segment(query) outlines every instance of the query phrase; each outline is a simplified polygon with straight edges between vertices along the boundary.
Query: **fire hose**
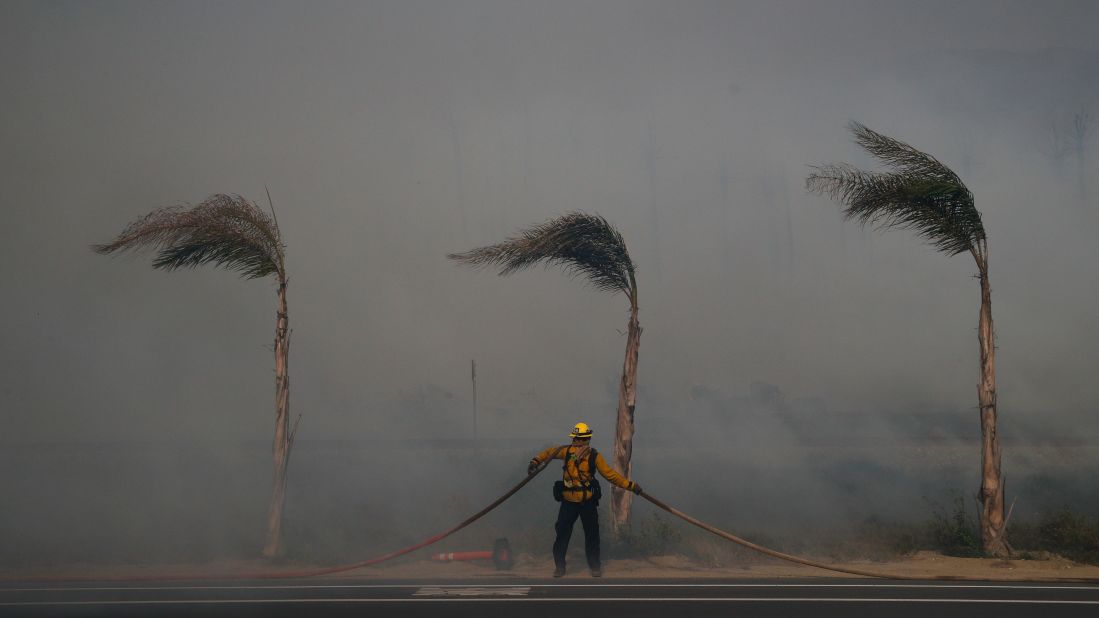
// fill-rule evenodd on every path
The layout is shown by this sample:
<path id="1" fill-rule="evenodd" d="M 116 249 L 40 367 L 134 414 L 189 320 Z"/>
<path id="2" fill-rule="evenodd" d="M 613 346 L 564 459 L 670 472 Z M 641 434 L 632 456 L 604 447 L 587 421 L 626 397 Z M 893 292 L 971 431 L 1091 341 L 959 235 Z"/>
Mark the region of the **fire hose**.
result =
<path id="1" fill-rule="evenodd" d="M 381 563 L 407 554 L 438 542 L 470 525 L 496 508 L 525 486 L 549 464 L 547 460 L 516 485 L 481 510 L 451 528 L 410 546 L 369 559 L 351 563 L 319 568 L 291 571 L 265 571 L 210 574 L 206 573 L 161 574 L 149 575 L 102 577 L 60 577 L 52 576 L 21 578 L 14 578 L 6 581 L 29 581 L 70 582 L 75 581 L 124 582 L 179 581 L 209 580 L 294 579 L 329 575 L 353 570 Z"/>
<path id="2" fill-rule="evenodd" d="M 206 573 L 195 573 L 100 577 L 69 577 L 53 576 L 4 579 L 0 581 L 30 581 L 69 582 L 78 581 L 115 582 L 144 582 L 167 581 L 293 579 L 335 574 L 378 564 L 410 553 L 438 542 L 465 528 L 496 508 L 520 490 L 545 469 L 551 460 L 547 460 L 538 466 L 516 485 L 482 509 L 456 525 L 446 530 L 410 546 L 369 559 L 341 565 L 292 571 L 265 571 L 212 574 Z M 638 491 L 639 495 L 657 507 L 693 525 L 746 548 L 777 559 L 839 573 L 875 578 L 907 580 L 997 581 L 993 579 L 958 576 L 915 576 L 895 574 L 836 566 L 781 552 L 756 544 L 701 521 L 665 503 L 643 491 Z M 1029 581 L 1049 581 L 1087 583 L 1099 583 L 1099 578 L 1049 578 Z"/>
<path id="3" fill-rule="evenodd" d="M 837 572 L 876 578 L 899 579 L 929 579 L 927 578 L 884 573 L 839 567 L 780 552 L 751 542 L 710 525 L 676 509 L 642 491 L 639 495 L 658 507 L 687 522 L 711 533 L 756 552 L 786 561 Z M 961 579 L 945 576 L 939 576 L 931 579 Z"/>

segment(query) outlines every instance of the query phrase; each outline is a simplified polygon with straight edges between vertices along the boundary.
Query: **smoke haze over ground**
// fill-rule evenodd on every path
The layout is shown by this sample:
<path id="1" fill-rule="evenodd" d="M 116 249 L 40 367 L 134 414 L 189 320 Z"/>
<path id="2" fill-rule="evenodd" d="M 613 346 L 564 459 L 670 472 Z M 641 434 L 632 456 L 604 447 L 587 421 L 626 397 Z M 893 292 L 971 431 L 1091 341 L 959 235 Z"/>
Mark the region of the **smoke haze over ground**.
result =
<path id="1" fill-rule="evenodd" d="M 879 233 L 843 221 L 836 204 L 803 191 L 810 165 L 842 161 L 871 166 L 844 127 L 852 119 L 934 154 L 958 172 L 973 192 L 988 229 L 1007 493 L 1025 514 L 1061 504 L 1097 509 L 1099 366 L 1095 352 L 1099 203 L 1099 47 L 1094 36 L 1099 6 L 1092 2 L 402 2 L 349 4 L 9 2 L 0 7 L 0 174 L 0 273 L 7 293 L 0 309 L 0 495 L 0 561 L 120 559 L 252 553 L 257 548 L 270 480 L 275 285 L 209 269 L 170 273 L 151 270 L 149 256 L 104 258 L 88 251 L 152 208 L 231 191 L 259 201 L 269 186 L 288 249 L 292 414 L 304 416 L 290 467 L 287 534 L 291 550 L 323 561 L 338 547 L 381 549 L 463 517 L 513 483 L 534 450 L 561 439 L 577 419 L 594 425 L 596 447 L 610 453 L 628 303 L 553 271 L 534 270 L 506 278 L 456 267 L 444 255 L 500 240 L 517 229 L 577 208 L 604 215 L 623 232 L 637 267 L 642 326 L 634 474 L 655 495 L 742 530 L 881 516 L 921 518 L 929 501 L 977 490 L 977 283 L 971 258 L 939 255 L 906 231 Z M 551 527 L 549 489 L 538 486 L 508 503 L 499 522 Z M 1070 143 L 1073 119 L 1088 112 L 1094 126 L 1078 150 Z M 478 363 L 479 434 L 473 440 L 470 360 Z"/>

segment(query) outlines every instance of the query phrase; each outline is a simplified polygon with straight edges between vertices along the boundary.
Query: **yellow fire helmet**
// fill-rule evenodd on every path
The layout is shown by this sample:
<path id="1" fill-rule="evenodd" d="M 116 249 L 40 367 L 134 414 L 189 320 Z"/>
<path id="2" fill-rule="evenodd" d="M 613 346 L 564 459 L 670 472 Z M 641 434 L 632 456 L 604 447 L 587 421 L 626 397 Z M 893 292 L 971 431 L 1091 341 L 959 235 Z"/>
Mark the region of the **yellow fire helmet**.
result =
<path id="1" fill-rule="evenodd" d="M 570 435 L 571 438 L 592 438 L 592 429 L 585 423 L 579 421 L 574 427 Z"/>

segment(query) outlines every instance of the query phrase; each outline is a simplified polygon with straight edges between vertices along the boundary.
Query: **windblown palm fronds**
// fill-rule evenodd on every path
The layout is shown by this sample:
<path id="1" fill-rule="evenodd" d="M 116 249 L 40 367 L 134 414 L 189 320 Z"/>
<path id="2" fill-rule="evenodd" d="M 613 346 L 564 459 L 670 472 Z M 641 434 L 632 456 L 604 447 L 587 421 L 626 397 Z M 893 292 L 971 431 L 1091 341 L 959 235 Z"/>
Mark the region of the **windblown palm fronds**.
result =
<path id="1" fill-rule="evenodd" d="M 277 221 L 246 199 L 238 195 L 216 194 L 194 207 L 175 206 L 158 209 L 133 222 L 111 243 L 92 246 L 94 251 L 101 254 L 150 248 L 158 252 L 153 264 L 155 268 L 170 270 L 187 267 L 192 268 L 211 263 L 239 273 L 245 278 L 252 279 L 278 273 L 280 279 L 285 279 L 284 256 L 285 248 L 280 237 Z"/>
<path id="2" fill-rule="evenodd" d="M 642 328 L 639 323 L 638 291 L 634 266 L 621 233 L 602 217 L 581 212 L 572 212 L 524 230 L 501 243 L 447 256 L 452 260 L 476 267 L 500 266 L 499 275 L 504 276 L 530 267 L 540 262 L 563 267 L 570 275 L 586 277 L 597 290 L 624 293 L 630 304 L 630 315 L 626 333 L 626 350 L 619 390 L 615 432 L 614 461 L 619 472 L 628 478 L 631 473 L 638 356 Z M 618 533 L 628 525 L 632 493 L 616 488 L 612 493 L 611 518 L 612 528 Z"/>
<path id="3" fill-rule="evenodd" d="M 846 164 L 819 167 L 805 180 L 809 192 L 828 195 L 844 204 L 846 217 L 885 228 L 897 227 L 913 230 L 937 249 L 952 256 L 965 252 L 971 253 L 978 269 L 981 292 L 981 306 L 978 319 L 978 340 L 980 348 L 980 379 L 977 385 L 982 437 L 981 454 L 981 486 L 978 496 L 981 506 L 979 521 L 983 550 L 991 555 L 1006 556 L 1011 552 L 1005 536 L 1007 519 L 1004 514 L 1004 486 L 1001 465 L 1002 461 L 997 430 L 997 407 L 995 361 L 995 338 L 992 320 L 987 238 L 980 213 L 975 208 L 973 195 L 955 173 L 933 157 L 907 144 L 873 131 L 858 122 L 849 125 L 859 145 L 892 169 L 888 172 L 867 172 Z"/>
<path id="4" fill-rule="evenodd" d="M 975 207 L 973 195 L 956 174 L 935 158 L 904 143 L 876 132 L 854 121 L 850 126 L 859 145 L 895 171 L 889 172 L 867 172 L 846 164 L 820 166 L 807 178 L 806 187 L 811 192 L 828 195 L 846 205 L 844 212 L 847 218 L 884 228 L 911 229 L 937 249 L 953 256 L 968 251 L 979 253 L 983 251 L 985 234 L 980 213 Z"/>
<path id="5" fill-rule="evenodd" d="M 602 217 L 581 212 L 572 212 L 525 230 L 501 243 L 449 255 L 448 258 L 464 264 L 479 267 L 502 266 L 499 275 L 504 276 L 530 267 L 540 262 L 563 266 L 569 273 L 586 277 L 598 289 L 604 291 L 620 291 L 631 297 L 635 288 L 634 267 L 621 233 Z"/>
<path id="6" fill-rule="evenodd" d="M 240 195 L 215 194 L 193 207 L 188 205 L 160 208 L 129 224 L 112 243 L 91 246 L 99 254 L 152 249 L 157 252 L 153 262 L 154 268 L 169 270 L 212 264 L 239 273 L 247 279 L 261 278 L 274 273 L 278 278 L 276 319 L 274 343 L 275 371 L 275 432 L 272 450 L 274 457 L 274 481 L 267 519 L 267 535 L 262 555 L 270 559 L 282 553 L 281 525 L 286 489 L 286 471 L 296 428 L 292 431 L 289 426 L 289 316 L 287 306 L 287 280 L 285 266 L 285 250 L 273 209 L 270 216 Z"/>

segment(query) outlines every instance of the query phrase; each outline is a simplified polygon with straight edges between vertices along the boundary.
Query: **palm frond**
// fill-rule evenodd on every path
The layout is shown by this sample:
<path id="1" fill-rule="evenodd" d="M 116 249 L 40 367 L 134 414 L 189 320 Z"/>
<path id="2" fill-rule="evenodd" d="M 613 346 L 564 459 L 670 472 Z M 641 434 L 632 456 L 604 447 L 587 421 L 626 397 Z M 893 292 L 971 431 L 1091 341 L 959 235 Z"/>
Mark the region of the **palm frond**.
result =
<path id="1" fill-rule="evenodd" d="M 462 253 L 449 254 L 448 258 L 460 263 L 476 267 L 500 266 L 499 275 L 505 276 L 540 263 L 563 266 L 568 273 L 587 278 L 595 288 L 604 291 L 620 291 L 630 296 L 635 285 L 634 266 L 621 233 L 602 217 L 581 212 L 573 212 L 527 229 L 501 243 L 478 248 Z"/>
<path id="2" fill-rule="evenodd" d="M 99 254 L 152 249 L 157 252 L 153 262 L 154 268 L 169 270 L 211 264 L 238 272 L 247 279 L 258 278 L 274 273 L 284 276 L 284 248 L 277 225 L 274 220 L 254 204 L 238 195 L 216 194 L 194 207 L 174 206 L 155 210 L 128 225 L 113 242 L 92 247 Z"/>
<path id="3" fill-rule="evenodd" d="M 951 255 L 980 249 L 986 239 L 980 212 L 975 208 L 973 195 L 955 173 L 935 158 L 904 143 L 874 131 L 858 123 L 851 123 L 851 129 L 859 145 L 895 171 L 888 172 L 869 172 L 844 164 L 816 167 L 805 183 L 810 192 L 829 196 L 845 205 L 844 213 L 847 218 L 878 227 L 910 229 L 939 250 Z"/>

